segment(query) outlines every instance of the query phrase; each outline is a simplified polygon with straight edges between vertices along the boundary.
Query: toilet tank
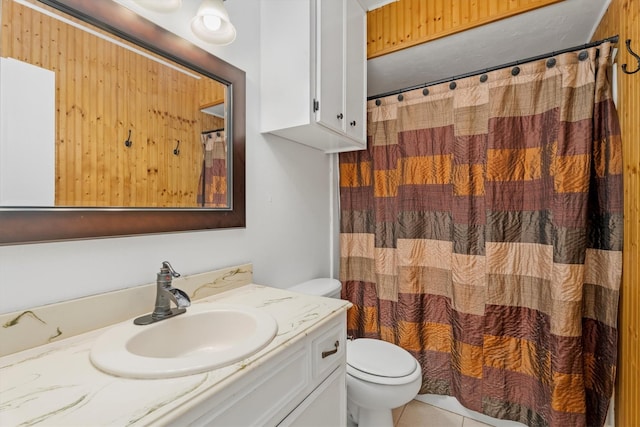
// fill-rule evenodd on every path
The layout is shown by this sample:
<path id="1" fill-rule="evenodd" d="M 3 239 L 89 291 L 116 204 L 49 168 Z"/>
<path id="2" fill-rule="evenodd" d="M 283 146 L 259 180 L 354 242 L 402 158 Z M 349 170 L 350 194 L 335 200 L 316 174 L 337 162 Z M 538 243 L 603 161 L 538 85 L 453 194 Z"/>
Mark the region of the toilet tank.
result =
<path id="1" fill-rule="evenodd" d="M 287 289 L 292 291 L 310 295 L 327 297 L 340 299 L 341 293 L 341 283 L 339 280 L 331 278 L 319 278 L 310 280 L 293 286 Z"/>

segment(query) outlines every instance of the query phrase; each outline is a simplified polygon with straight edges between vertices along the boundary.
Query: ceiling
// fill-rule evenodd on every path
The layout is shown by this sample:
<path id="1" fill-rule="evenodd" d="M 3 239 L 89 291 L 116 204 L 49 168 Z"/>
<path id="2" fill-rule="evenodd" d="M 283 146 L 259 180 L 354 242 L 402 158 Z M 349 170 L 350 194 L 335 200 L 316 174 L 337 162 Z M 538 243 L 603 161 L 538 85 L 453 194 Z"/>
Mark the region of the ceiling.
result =
<path id="1" fill-rule="evenodd" d="M 416 46 L 368 60 L 368 97 L 491 67 L 584 44 L 589 42 L 600 20 L 611 0 L 566 0 L 555 4 Z M 370 10 L 395 0 L 360 0 Z"/>

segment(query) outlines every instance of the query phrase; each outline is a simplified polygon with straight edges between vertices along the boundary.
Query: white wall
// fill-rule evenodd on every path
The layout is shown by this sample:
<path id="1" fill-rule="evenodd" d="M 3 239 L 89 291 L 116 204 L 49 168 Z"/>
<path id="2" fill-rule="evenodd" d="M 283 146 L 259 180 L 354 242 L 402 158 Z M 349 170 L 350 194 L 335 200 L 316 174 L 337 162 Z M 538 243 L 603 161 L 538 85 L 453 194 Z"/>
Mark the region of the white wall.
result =
<path id="1" fill-rule="evenodd" d="M 284 287 L 303 280 L 331 274 L 331 212 L 330 207 L 331 157 L 313 149 L 272 136 L 259 134 L 259 48 L 260 0 L 231 0 L 224 2 L 239 35 L 230 46 L 212 47 L 198 43 L 202 47 L 245 71 L 247 80 L 246 179 L 247 229 L 234 229 L 22 245 L 0 247 L 0 313 L 7 312 L 153 282 L 162 261 L 169 260 L 176 270 L 184 274 L 192 274 L 246 262 L 253 262 L 255 283 Z M 188 31 L 185 19 L 195 13 L 198 0 L 184 0 L 182 22 L 179 15 L 165 24 L 181 36 L 197 43 Z M 149 13 L 149 18 L 161 16 Z"/>

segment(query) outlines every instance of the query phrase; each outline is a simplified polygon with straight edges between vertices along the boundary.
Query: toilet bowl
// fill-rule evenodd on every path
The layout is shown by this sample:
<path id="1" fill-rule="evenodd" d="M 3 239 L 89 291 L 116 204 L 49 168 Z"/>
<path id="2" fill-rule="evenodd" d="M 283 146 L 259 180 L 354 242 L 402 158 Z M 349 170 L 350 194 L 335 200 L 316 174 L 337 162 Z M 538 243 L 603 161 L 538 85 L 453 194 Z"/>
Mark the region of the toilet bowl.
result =
<path id="1" fill-rule="evenodd" d="M 362 338 L 347 342 L 347 408 L 349 415 L 360 427 L 377 426 L 393 426 L 392 409 L 406 404 L 416 396 L 421 386 L 422 376 L 420 365 L 410 353 L 396 345 L 380 340 Z"/>
<path id="2" fill-rule="evenodd" d="M 347 412 L 352 421 L 361 427 L 389 427 L 393 426 L 392 409 L 406 404 L 416 396 L 422 384 L 422 375 L 419 363 L 409 352 L 391 343 L 376 339 L 360 338 L 353 340 L 347 340 L 346 358 L 347 362 Z M 289 290 L 300 293 L 327 297 L 340 298 L 341 283 L 335 279 L 324 278 L 311 280 L 289 288 Z"/>

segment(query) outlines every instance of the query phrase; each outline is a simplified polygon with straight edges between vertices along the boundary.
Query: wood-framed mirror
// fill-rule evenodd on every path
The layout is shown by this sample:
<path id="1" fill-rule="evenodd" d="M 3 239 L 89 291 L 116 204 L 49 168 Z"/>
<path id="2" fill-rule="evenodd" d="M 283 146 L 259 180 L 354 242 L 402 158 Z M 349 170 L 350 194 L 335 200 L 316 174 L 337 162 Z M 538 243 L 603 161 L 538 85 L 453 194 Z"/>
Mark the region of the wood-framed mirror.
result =
<path id="1" fill-rule="evenodd" d="M 73 207 L 65 205 L 52 207 L 0 207 L 0 244 L 9 244 L 121 236 L 222 228 L 245 227 L 245 73 L 239 69 L 145 19 L 128 9 L 112 1 L 76 0 L 36 0 L 47 7 L 55 9 L 56 13 L 62 13 L 97 27 L 190 70 L 226 85 L 225 105 L 226 109 L 225 136 L 228 140 L 229 153 L 228 162 L 229 192 L 227 205 L 220 209 L 197 207 L 180 208 L 176 207 L 128 207 L 124 206 L 92 208 L 88 207 Z"/>

